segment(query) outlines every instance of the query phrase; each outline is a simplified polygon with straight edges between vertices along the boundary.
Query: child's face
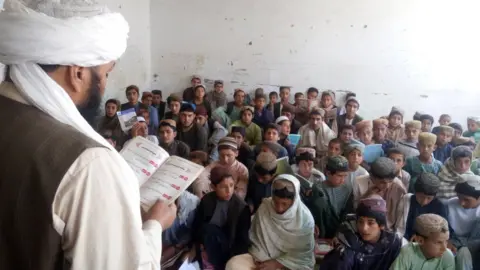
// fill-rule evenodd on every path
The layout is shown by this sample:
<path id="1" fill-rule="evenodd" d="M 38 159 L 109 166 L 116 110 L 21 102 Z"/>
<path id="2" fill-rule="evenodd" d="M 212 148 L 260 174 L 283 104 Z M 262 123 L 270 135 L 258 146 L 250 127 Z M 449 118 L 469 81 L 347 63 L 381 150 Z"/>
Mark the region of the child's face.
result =
<path id="1" fill-rule="evenodd" d="M 381 191 L 386 191 L 391 185 L 393 181 L 392 180 L 394 179 L 384 179 L 376 178 L 372 176 L 371 178 L 373 185 Z"/>
<path id="2" fill-rule="evenodd" d="M 236 159 L 237 155 L 238 157 L 238 152 L 231 149 L 223 149 L 219 151 L 219 162 L 222 166 L 223 165 L 229 166 L 233 164 Z"/>
<path id="3" fill-rule="evenodd" d="M 478 123 L 472 120 L 468 120 L 467 125 L 468 123 L 468 129 L 470 132 L 474 132 L 478 130 L 479 128 L 479 127 Z"/>
<path id="4" fill-rule="evenodd" d="M 327 175 L 327 180 L 325 181 L 328 181 L 332 187 L 337 187 L 343 185 L 345 182 L 346 177 L 348 176 L 348 172 L 344 172 L 338 171 L 337 172 L 333 174 L 328 171 L 326 171 Z"/>
<path id="5" fill-rule="evenodd" d="M 244 142 L 244 138 L 242 134 L 238 132 L 233 132 L 231 133 L 231 137 L 233 137 L 236 141 L 238 146 L 239 146 Z"/>
<path id="6" fill-rule="evenodd" d="M 322 116 L 317 114 L 312 114 L 314 115 L 310 115 L 309 123 L 311 128 L 313 129 L 317 129 L 320 128 L 323 123 L 323 118 Z"/>
<path id="7" fill-rule="evenodd" d="M 381 140 L 385 139 L 387 131 L 387 127 L 383 124 L 375 127 L 374 127 L 373 131 L 374 137 L 376 140 Z"/>
<path id="8" fill-rule="evenodd" d="M 473 209 L 479 207 L 480 203 L 480 198 L 477 199 L 477 198 L 469 196 L 463 194 L 457 193 L 458 199 L 461 206 L 465 209 Z"/>
<path id="9" fill-rule="evenodd" d="M 173 102 L 170 102 L 169 107 L 173 114 L 177 115 L 178 113 L 179 115 L 180 107 L 180 102 L 175 101 L 171 101 Z"/>
<path id="10" fill-rule="evenodd" d="M 304 95 L 302 94 L 300 95 L 296 95 L 295 99 L 295 103 L 298 104 L 299 104 L 299 101 L 304 98 Z"/>
<path id="11" fill-rule="evenodd" d="M 413 127 L 409 127 L 411 126 L 407 127 L 406 126 L 405 133 L 406 137 L 408 141 L 417 141 L 418 139 L 419 134 L 419 130 Z"/>
<path id="12" fill-rule="evenodd" d="M 105 107 L 105 110 L 106 116 L 110 117 L 114 117 L 116 114 L 118 109 L 116 104 L 114 103 L 107 103 Z"/>
<path id="13" fill-rule="evenodd" d="M 369 128 L 365 128 L 358 131 L 357 130 L 357 135 L 360 141 L 365 144 L 370 144 L 372 141 L 373 134 L 373 130 Z"/>
<path id="14" fill-rule="evenodd" d="M 422 122 L 422 132 L 430 132 L 432 127 L 432 122 L 428 119 L 424 119 Z"/>
<path id="15" fill-rule="evenodd" d="M 443 117 L 439 119 L 439 124 L 442 125 L 449 125 L 451 121 L 451 118 L 449 117 Z"/>
<path id="16" fill-rule="evenodd" d="M 401 171 L 405 164 L 404 157 L 402 154 L 398 154 L 394 153 L 392 154 L 390 154 L 389 159 L 390 159 L 394 162 L 396 166 L 396 170 L 397 174 Z"/>
<path id="17" fill-rule="evenodd" d="M 222 84 L 216 84 L 214 87 L 215 91 L 218 93 L 222 92 L 224 89 L 224 85 Z"/>
<path id="18" fill-rule="evenodd" d="M 402 122 L 402 118 L 401 115 L 397 114 L 394 114 L 389 117 L 389 124 L 391 127 L 395 127 L 400 126 Z"/>
<path id="19" fill-rule="evenodd" d="M 455 129 L 454 132 L 453 138 L 458 138 L 462 137 L 462 131 L 458 129 Z"/>
<path id="20" fill-rule="evenodd" d="M 298 166 L 299 174 L 305 177 L 310 177 L 311 174 L 313 169 L 314 163 L 313 161 L 307 160 L 303 160 L 299 162 Z"/>
<path id="21" fill-rule="evenodd" d="M 416 236 L 417 241 L 425 257 L 429 259 L 434 258 L 441 258 L 446 250 L 449 238 L 449 233 L 447 230 L 446 232 L 436 233 L 431 233 L 428 237 L 420 236 Z"/>
<path id="22" fill-rule="evenodd" d="M 430 143 L 426 143 L 420 142 L 418 144 L 418 149 L 420 153 L 420 156 L 427 158 L 431 157 L 432 154 L 436 147 L 435 144 Z"/>
<path id="23" fill-rule="evenodd" d="M 291 126 L 291 124 L 289 120 L 284 120 L 281 124 L 280 126 L 281 132 L 283 135 L 289 135 L 291 130 L 290 124 Z"/>
<path id="24" fill-rule="evenodd" d="M 443 131 L 439 133 L 437 137 L 437 144 L 441 146 L 445 145 L 451 142 L 453 133 L 452 135 L 450 132 L 447 132 Z"/>
<path id="25" fill-rule="evenodd" d="M 353 138 L 353 130 L 349 129 L 345 129 L 341 132 L 340 137 L 340 139 L 345 143 L 350 143 Z"/>
<path id="26" fill-rule="evenodd" d="M 279 139 L 279 134 L 277 130 L 275 129 L 269 128 L 271 129 L 267 129 L 264 134 L 264 140 L 266 141 L 270 141 L 277 142 Z"/>
<path id="27" fill-rule="evenodd" d="M 324 95 L 321 100 L 321 103 L 323 108 L 327 108 L 331 106 L 332 104 L 333 106 L 333 100 L 331 96 L 329 95 Z"/>
<path id="28" fill-rule="evenodd" d="M 290 89 L 283 89 L 280 93 L 280 97 L 282 102 L 288 102 L 290 93 Z"/>
<path id="29" fill-rule="evenodd" d="M 455 171 L 460 174 L 466 173 L 469 169 L 470 171 L 471 163 L 471 159 L 468 157 L 460 157 L 456 159 L 455 158 L 454 163 Z"/>
<path id="30" fill-rule="evenodd" d="M 347 157 L 348 161 L 348 165 L 349 164 L 351 168 L 358 168 L 363 161 L 363 154 L 358 150 L 354 150 L 350 152 Z"/>
<path id="31" fill-rule="evenodd" d="M 307 97 L 309 100 L 312 99 L 316 99 L 318 97 L 318 93 L 314 91 L 307 93 Z"/>
<path id="32" fill-rule="evenodd" d="M 242 122 L 247 125 L 251 124 L 253 116 L 252 112 L 250 110 L 247 110 L 243 111 L 243 112 L 241 116 Z"/>
<path id="33" fill-rule="evenodd" d="M 294 200 L 286 198 L 282 198 L 275 196 L 272 197 L 272 198 L 275 211 L 276 211 L 276 213 L 281 215 L 285 213 L 293 204 Z"/>
<path id="34" fill-rule="evenodd" d="M 195 97 L 201 100 L 204 98 L 205 94 L 205 89 L 202 87 L 198 87 L 197 89 L 196 87 L 195 93 Z"/>
<path id="35" fill-rule="evenodd" d="M 278 101 L 278 96 L 276 95 L 271 95 L 270 98 L 270 103 L 273 104 L 277 103 Z"/>
<path id="36" fill-rule="evenodd" d="M 339 156 L 341 153 L 341 145 L 338 143 L 330 143 L 328 146 L 328 156 L 332 157 L 333 156 Z"/>
<path id="37" fill-rule="evenodd" d="M 176 135 L 176 131 L 174 131 L 171 127 L 167 126 L 161 126 L 159 129 L 159 137 L 161 141 L 162 142 L 168 144 L 172 143 L 174 140 Z"/>
<path id="38" fill-rule="evenodd" d="M 356 114 L 359 108 L 357 103 L 352 101 L 348 102 L 345 107 L 346 111 L 346 114 L 351 117 L 354 117 Z"/>
<path id="39" fill-rule="evenodd" d="M 255 108 L 258 110 L 260 110 L 264 108 L 266 102 L 264 98 L 256 98 L 255 101 Z"/>
<path id="40" fill-rule="evenodd" d="M 264 184 L 266 184 L 272 181 L 273 179 L 273 175 L 268 174 L 264 175 L 259 175 L 261 174 L 256 173 L 258 182 Z"/>
<path id="41" fill-rule="evenodd" d="M 428 195 L 422 192 L 415 192 L 415 196 L 417 203 L 421 205 L 422 207 L 427 205 L 430 204 L 435 197 L 434 195 Z"/>
<path id="42" fill-rule="evenodd" d="M 212 188 L 215 192 L 217 197 L 221 200 L 227 201 L 230 200 L 234 193 L 235 182 L 233 178 L 231 177 L 225 177 L 220 183 L 216 185 L 212 185 Z"/>
<path id="43" fill-rule="evenodd" d="M 374 243 L 378 240 L 380 235 L 383 228 L 383 226 L 380 226 L 374 218 L 368 217 L 364 217 L 360 216 L 357 220 L 357 229 L 363 241 L 367 242 Z"/>
<path id="44" fill-rule="evenodd" d="M 134 103 L 138 102 L 138 92 L 134 89 L 130 89 L 132 90 L 127 91 L 126 96 L 127 96 L 127 100 L 131 103 L 133 104 Z"/>

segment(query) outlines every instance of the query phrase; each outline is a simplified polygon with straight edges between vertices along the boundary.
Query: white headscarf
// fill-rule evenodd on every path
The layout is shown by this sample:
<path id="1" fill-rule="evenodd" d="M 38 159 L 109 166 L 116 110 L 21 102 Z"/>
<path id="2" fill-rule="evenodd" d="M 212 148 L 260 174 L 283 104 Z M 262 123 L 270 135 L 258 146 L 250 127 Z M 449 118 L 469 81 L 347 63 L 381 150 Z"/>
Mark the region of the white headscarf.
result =
<path id="1" fill-rule="evenodd" d="M 272 198 L 265 198 L 256 213 L 253 220 L 250 232 L 250 239 L 252 243 L 250 250 L 250 254 L 257 260 L 262 262 L 272 259 L 276 260 L 288 269 L 309 270 L 314 268 L 314 220 L 308 208 L 301 202 L 300 195 L 300 183 L 297 178 L 291 175 L 283 174 L 276 177 L 273 181 L 284 180 L 291 182 L 295 188 L 295 197 L 292 205 L 284 214 L 279 214 L 275 211 Z"/>
<path id="2" fill-rule="evenodd" d="M 105 64 L 118 59 L 126 50 L 129 27 L 123 16 L 117 13 L 110 13 L 106 7 L 94 4 L 91 0 L 81 2 L 74 0 L 55 1 L 49 0 L 6 0 L 4 4 L 4 11 L 0 12 L 0 62 L 9 66 L 10 71 L 9 75 L 21 95 L 31 104 L 62 123 L 67 124 L 106 147 L 113 151 L 115 160 L 127 178 L 136 179 L 133 172 L 124 160 L 106 140 L 93 129 L 81 115 L 66 91 L 41 69 L 37 64 L 72 65 L 91 67 Z M 3 82 L 4 77 L 0 76 Z"/>

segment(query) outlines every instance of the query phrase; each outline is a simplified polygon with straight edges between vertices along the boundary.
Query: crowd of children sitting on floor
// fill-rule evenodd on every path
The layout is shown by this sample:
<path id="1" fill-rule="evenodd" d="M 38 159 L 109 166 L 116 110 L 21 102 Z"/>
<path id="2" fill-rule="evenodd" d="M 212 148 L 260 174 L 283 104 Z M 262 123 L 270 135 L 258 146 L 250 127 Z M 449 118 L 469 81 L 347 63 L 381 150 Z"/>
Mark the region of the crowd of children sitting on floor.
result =
<path id="1" fill-rule="evenodd" d="M 205 166 L 204 171 L 177 200 L 178 216 L 172 227 L 163 232 L 162 269 L 176 269 L 177 263 L 186 257 L 199 262 L 202 269 L 292 269 L 314 269 L 316 264 L 322 269 L 460 269 L 480 269 L 480 230 L 480 179 L 477 161 L 480 151 L 476 145 L 480 140 L 480 118 L 468 117 L 468 130 L 464 132 L 461 124 L 453 123 L 447 113 L 440 117 L 438 126 L 434 127 L 434 118 L 428 114 L 416 113 L 413 120 L 405 122 L 403 110 L 394 106 L 388 116 L 366 121 L 356 113 L 361 105 L 354 93 L 349 93 L 342 108 L 335 106 L 335 92 L 309 88 L 306 93 L 295 93 L 295 103 L 290 103 L 290 87 L 283 87 L 269 94 L 269 103 L 262 89 L 257 89 L 253 99 L 242 89 L 235 90 L 234 101 L 228 102 L 221 81 L 216 81 L 213 90 L 208 92 L 196 75 L 192 80 L 192 87 L 185 89 L 183 96 L 170 95 L 164 103 L 161 91 L 144 92 L 139 103 L 139 87 L 129 86 L 126 90 L 127 103 L 121 105 L 117 100 L 108 100 L 105 105 L 105 115 L 97 122 L 96 129 L 119 150 L 133 137 L 142 136 L 158 144 L 170 154 L 179 156 Z M 127 134 L 122 131 L 116 112 L 135 107 L 139 120 Z M 370 145 L 381 145 L 382 155 L 371 162 L 364 161 L 364 150 Z M 278 159 L 288 157 L 292 173 L 278 173 Z M 320 242 L 332 248 L 323 256 L 319 256 Z M 296 145 L 290 141 L 289 134 L 301 135 Z"/>

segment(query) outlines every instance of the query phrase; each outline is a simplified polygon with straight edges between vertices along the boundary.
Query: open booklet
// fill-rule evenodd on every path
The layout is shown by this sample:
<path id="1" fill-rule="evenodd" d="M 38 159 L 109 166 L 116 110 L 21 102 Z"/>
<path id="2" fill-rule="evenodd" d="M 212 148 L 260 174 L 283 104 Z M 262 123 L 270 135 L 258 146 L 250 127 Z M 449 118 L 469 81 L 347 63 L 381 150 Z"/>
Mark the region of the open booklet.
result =
<path id="1" fill-rule="evenodd" d="M 137 176 L 140 187 L 141 206 L 146 211 L 160 199 L 170 203 L 174 202 L 204 170 L 203 166 L 197 164 L 182 158 L 175 156 L 170 156 L 164 149 L 152 142 L 142 137 L 136 137 L 130 141 L 123 148 L 120 153 L 132 169 Z"/>

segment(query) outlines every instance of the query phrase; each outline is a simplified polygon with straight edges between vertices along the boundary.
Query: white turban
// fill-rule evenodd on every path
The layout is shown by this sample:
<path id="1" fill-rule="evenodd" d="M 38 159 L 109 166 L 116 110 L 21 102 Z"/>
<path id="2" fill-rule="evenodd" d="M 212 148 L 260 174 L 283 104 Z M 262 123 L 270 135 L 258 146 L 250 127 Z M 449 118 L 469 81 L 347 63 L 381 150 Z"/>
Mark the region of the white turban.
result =
<path id="1" fill-rule="evenodd" d="M 114 148 L 100 135 L 93 129 L 81 115 L 66 91 L 41 69 L 37 64 L 62 65 L 73 65 L 87 67 L 91 67 L 105 64 L 118 59 L 126 50 L 129 27 L 123 16 L 117 13 L 110 13 L 106 7 L 97 5 L 90 0 L 64 0 L 60 1 L 48 0 L 5 0 L 4 5 L 4 11 L 0 12 L 0 62 L 9 66 L 9 75 L 23 97 L 31 104 L 62 123 L 69 125 L 108 148 L 116 152 Z M 127 177 L 135 177 L 132 171 L 120 155 L 116 154 L 116 160 L 125 172 Z"/>

